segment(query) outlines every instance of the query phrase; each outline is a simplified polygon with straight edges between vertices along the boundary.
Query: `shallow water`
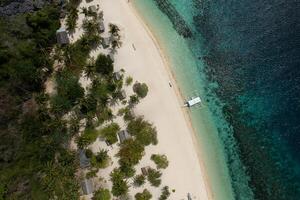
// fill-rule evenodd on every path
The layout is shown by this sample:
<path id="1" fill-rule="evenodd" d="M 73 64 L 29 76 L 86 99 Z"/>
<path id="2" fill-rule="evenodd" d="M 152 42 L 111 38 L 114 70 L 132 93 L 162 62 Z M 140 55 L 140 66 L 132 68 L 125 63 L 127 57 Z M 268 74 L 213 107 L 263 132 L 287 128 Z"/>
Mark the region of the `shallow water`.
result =
<path id="1" fill-rule="evenodd" d="M 202 150 L 206 168 L 215 199 L 286 199 L 291 200 L 300 198 L 300 104 L 299 90 L 300 86 L 300 72 L 299 68 L 300 60 L 300 40 L 299 5 L 298 1 L 268 0 L 261 1 L 239 0 L 220 1 L 210 0 L 169 0 L 188 24 L 193 33 L 193 37 L 185 39 L 176 33 L 171 21 L 160 11 L 153 0 L 135 0 L 136 7 L 155 34 L 168 58 L 183 95 L 187 97 L 195 93 L 200 94 L 205 103 L 202 109 L 191 109 L 191 113 L 193 124 L 197 131 Z"/>

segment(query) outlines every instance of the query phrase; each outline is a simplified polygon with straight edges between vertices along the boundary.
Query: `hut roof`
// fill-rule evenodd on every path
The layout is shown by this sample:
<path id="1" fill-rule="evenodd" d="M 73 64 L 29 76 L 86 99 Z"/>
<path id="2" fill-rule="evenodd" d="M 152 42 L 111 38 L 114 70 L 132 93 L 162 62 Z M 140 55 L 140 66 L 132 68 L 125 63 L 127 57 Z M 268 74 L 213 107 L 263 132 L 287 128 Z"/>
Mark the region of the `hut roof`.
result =
<path id="1" fill-rule="evenodd" d="M 81 182 L 81 186 L 82 188 L 83 194 L 87 195 L 93 193 L 94 189 L 93 188 L 93 183 L 91 179 L 85 179 Z"/>
<path id="2" fill-rule="evenodd" d="M 120 95 L 120 99 L 122 100 L 126 98 L 126 94 L 125 90 L 121 90 Z"/>
<path id="3" fill-rule="evenodd" d="M 110 44 L 110 38 L 108 37 L 104 38 L 103 37 L 102 44 L 103 48 L 108 48 Z"/>
<path id="4" fill-rule="evenodd" d="M 95 5 L 91 5 L 93 6 L 89 6 L 88 8 L 91 12 L 95 12 L 96 14 L 97 10 L 97 9 Z"/>
<path id="5" fill-rule="evenodd" d="M 85 151 L 86 150 L 81 150 L 83 149 L 79 150 L 79 156 L 80 166 L 81 168 L 85 168 L 90 166 L 90 160 L 91 159 L 87 158 Z"/>
<path id="6" fill-rule="evenodd" d="M 62 27 L 56 31 L 57 42 L 60 44 L 68 44 L 69 42 L 69 38 L 66 30 L 64 30 L 66 29 Z"/>
<path id="7" fill-rule="evenodd" d="M 142 174 L 146 176 L 147 174 L 148 176 L 148 170 L 151 168 L 148 166 L 144 167 L 141 168 Z"/>
<path id="8" fill-rule="evenodd" d="M 117 80 L 117 81 L 121 79 L 122 78 L 120 72 L 115 72 L 113 75 L 115 80 Z M 108 55 L 111 57 L 111 54 Z"/>
<path id="9" fill-rule="evenodd" d="M 105 26 L 103 20 L 100 20 L 99 23 L 99 29 L 102 34 L 105 30 Z"/>
<path id="10" fill-rule="evenodd" d="M 121 143 L 125 141 L 126 140 L 131 138 L 131 135 L 125 130 L 121 130 L 123 131 L 118 132 L 118 136 Z"/>

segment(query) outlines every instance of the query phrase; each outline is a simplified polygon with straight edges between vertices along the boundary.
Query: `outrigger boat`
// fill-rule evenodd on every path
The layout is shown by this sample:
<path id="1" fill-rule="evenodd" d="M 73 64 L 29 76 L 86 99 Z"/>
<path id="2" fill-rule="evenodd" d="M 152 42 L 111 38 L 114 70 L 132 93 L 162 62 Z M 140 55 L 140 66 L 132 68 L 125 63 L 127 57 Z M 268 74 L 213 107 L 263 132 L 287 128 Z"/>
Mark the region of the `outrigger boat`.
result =
<path id="1" fill-rule="evenodd" d="M 192 97 L 189 101 L 188 99 L 184 105 L 186 107 L 190 107 L 194 106 L 198 104 L 201 104 L 202 102 L 201 98 L 199 96 L 197 97 Z"/>

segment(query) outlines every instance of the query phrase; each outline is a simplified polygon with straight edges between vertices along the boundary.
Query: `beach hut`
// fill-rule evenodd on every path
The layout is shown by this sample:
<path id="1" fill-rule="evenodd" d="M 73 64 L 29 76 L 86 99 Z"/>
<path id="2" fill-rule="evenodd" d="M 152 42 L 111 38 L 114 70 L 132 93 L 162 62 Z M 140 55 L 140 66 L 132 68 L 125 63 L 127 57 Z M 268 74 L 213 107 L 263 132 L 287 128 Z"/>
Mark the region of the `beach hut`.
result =
<path id="1" fill-rule="evenodd" d="M 108 38 L 103 38 L 102 41 L 102 45 L 104 49 L 108 48 L 110 45 L 110 38 L 106 37 Z"/>
<path id="2" fill-rule="evenodd" d="M 111 51 L 108 55 L 113 62 L 114 60 L 114 53 L 112 52 Z"/>
<path id="3" fill-rule="evenodd" d="M 93 185 L 92 179 L 84 179 L 81 183 L 81 185 L 82 191 L 84 195 L 88 195 L 92 193 L 93 193 L 94 190 Z"/>
<path id="4" fill-rule="evenodd" d="M 99 20 L 99 29 L 100 33 L 106 32 L 105 31 L 105 26 L 103 20 Z"/>
<path id="5" fill-rule="evenodd" d="M 80 167 L 82 168 L 86 168 L 90 166 L 90 160 L 91 159 L 87 158 L 85 150 L 81 149 L 79 151 L 79 155 Z"/>
<path id="6" fill-rule="evenodd" d="M 148 174 L 148 172 L 150 168 L 149 166 L 145 166 L 147 167 L 142 167 L 141 170 L 142 174 L 145 176 L 149 175 Z"/>
<path id="7" fill-rule="evenodd" d="M 97 9 L 95 5 L 91 5 L 93 6 L 89 6 L 88 8 L 90 12 L 97 13 Z"/>
<path id="8" fill-rule="evenodd" d="M 123 130 L 119 132 L 118 131 L 118 135 L 120 143 L 124 142 L 126 140 L 131 138 L 131 135 L 126 131 L 128 130 Z"/>
<path id="9" fill-rule="evenodd" d="M 119 98 L 120 100 L 124 100 L 126 98 L 126 94 L 125 90 L 121 90 L 120 95 L 119 93 Z"/>
<path id="10" fill-rule="evenodd" d="M 115 81 L 117 81 L 121 80 L 122 76 L 120 72 L 115 72 L 113 75 Z"/>
<path id="11" fill-rule="evenodd" d="M 67 31 L 66 32 L 65 28 L 62 27 L 56 31 L 57 43 L 62 44 L 68 44 L 70 42 L 69 39 Z"/>

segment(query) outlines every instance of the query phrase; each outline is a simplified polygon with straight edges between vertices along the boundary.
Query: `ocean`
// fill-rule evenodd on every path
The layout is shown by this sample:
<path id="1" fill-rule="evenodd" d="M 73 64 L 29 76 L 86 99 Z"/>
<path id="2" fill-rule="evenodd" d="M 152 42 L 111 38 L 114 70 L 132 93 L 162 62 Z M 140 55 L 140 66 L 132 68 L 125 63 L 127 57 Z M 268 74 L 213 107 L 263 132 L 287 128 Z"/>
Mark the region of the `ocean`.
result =
<path id="1" fill-rule="evenodd" d="M 188 97 L 196 95 L 200 95 L 204 102 L 201 108 L 190 108 L 190 113 L 193 125 L 197 133 L 208 179 L 215 199 L 225 200 L 229 199 L 300 200 L 300 45 L 300 2 L 295 0 L 258 0 L 254 1 L 246 0 L 166 0 L 172 9 L 159 6 L 159 0 L 134 0 L 135 6 L 159 42 L 168 59 L 183 96 Z M 192 34 L 186 35 L 182 34 L 182 20 Z"/>

